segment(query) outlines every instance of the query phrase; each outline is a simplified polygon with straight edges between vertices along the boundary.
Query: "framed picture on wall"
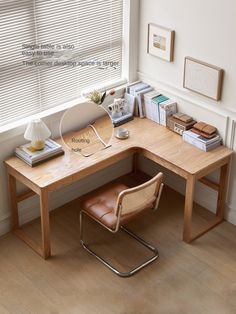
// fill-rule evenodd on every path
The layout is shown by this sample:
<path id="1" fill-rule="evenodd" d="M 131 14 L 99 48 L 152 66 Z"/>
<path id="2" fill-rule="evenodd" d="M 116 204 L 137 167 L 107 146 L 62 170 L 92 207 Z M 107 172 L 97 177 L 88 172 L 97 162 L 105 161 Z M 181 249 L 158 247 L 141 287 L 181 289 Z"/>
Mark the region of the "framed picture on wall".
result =
<path id="1" fill-rule="evenodd" d="M 224 70 L 216 66 L 200 61 L 190 57 L 185 57 L 184 72 L 183 87 L 190 90 L 207 97 L 218 101 L 221 99 L 223 79 Z"/>
<path id="2" fill-rule="evenodd" d="M 158 57 L 167 61 L 171 62 L 173 61 L 174 51 L 174 37 L 175 33 L 173 30 L 150 23 L 148 25 L 148 37 L 147 52 L 152 55 Z"/>

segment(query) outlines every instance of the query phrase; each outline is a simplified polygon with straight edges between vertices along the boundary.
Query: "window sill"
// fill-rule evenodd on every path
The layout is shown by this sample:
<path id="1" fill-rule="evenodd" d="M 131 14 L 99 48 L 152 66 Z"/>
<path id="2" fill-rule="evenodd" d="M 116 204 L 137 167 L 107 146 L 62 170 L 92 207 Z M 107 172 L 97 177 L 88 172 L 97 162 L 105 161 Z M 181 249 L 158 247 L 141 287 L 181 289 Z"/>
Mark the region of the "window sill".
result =
<path id="1" fill-rule="evenodd" d="M 27 117 L 6 125 L 1 127 L 0 128 L 0 143 L 15 137 L 23 134 L 25 130 L 26 125 L 32 120 L 38 118 L 43 119 L 46 124 L 49 124 L 54 121 L 58 121 L 58 119 L 60 119 L 62 112 L 76 105 L 85 101 L 85 98 L 81 96 L 81 97 L 58 106 L 44 111 L 40 113 Z M 122 80 L 122 81 L 117 82 L 117 84 L 112 86 L 107 86 L 107 89 L 112 89 L 113 87 L 116 91 L 120 91 L 125 88 L 126 84 L 126 80 Z"/>

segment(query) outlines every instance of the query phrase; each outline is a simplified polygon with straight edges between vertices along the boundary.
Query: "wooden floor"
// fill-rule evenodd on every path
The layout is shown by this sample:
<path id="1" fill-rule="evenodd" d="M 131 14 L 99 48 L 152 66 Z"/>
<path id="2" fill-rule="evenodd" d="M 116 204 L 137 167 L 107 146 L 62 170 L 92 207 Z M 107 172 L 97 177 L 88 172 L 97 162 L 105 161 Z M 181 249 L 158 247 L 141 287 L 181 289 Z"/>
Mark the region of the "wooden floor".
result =
<path id="1" fill-rule="evenodd" d="M 86 313 L 155 314 L 223 314 L 236 313 L 236 227 L 225 222 L 190 245 L 182 242 L 183 207 L 184 199 L 181 195 L 165 186 L 158 213 L 150 213 L 128 226 L 137 233 L 157 246 L 159 250 L 160 258 L 150 266 L 128 279 L 119 278 L 86 252 L 79 244 L 78 201 L 73 202 L 54 211 L 51 215 L 51 229 L 53 257 L 46 261 L 42 260 L 39 256 L 13 235 L 9 234 L 0 239 L 0 314 L 9 313 L 19 314 L 34 313 Z M 131 240 L 124 242 L 124 235 L 113 236 L 97 227 L 94 223 L 86 222 L 87 238 L 98 252 L 110 257 L 117 265 L 119 260 L 121 269 L 139 262 L 147 254 Z M 197 225 L 204 223 L 212 214 L 205 214 L 201 207 L 196 205 L 194 219 Z M 25 227 L 36 239 L 40 237 L 40 223 L 39 219 Z M 131 185 L 141 182 L 136 178 L 126 181 Z M 104 245 L 99 244 L 102 239 Z"/>

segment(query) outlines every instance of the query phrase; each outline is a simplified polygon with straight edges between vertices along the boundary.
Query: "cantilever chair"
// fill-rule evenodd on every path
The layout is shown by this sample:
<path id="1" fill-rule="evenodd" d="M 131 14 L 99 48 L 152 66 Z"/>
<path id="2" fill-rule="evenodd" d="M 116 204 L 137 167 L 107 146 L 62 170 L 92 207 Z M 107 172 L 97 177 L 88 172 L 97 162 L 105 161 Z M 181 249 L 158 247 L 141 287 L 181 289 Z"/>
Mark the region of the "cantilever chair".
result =
<path id="1" fill-rule="evenodd" d="M 148 209 L 157 210 L 163 186 L 162 180 L 164 174 L 160 173 L 148 181 L 138 186 L 129 189 L 126 185 L 115 183 L 91 193 L 81 202 L 80 223 L 80 240 L 83 247 L 116 274 L 122 277 L 129 277 L 149 264 L 159 257 L 157 249 L 123 226 Z M 83 236 L 83 215 L 85 214 L 97 222 L 111 232 L 115 233 L 120 229 L 139 242 L 153 253 L 152 257 L 142 263 L 128 272 L 121 272 L 115 268 L 103 258 L 99 256 L 84 243 Z"/>

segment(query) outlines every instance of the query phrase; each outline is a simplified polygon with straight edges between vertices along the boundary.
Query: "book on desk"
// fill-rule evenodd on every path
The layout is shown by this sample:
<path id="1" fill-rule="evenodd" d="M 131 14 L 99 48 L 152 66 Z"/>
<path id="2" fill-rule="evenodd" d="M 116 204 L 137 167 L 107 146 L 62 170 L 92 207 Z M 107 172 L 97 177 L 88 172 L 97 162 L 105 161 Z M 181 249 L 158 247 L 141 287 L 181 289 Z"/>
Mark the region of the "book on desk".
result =
<path id="1" fill-rule="evenodd" d="M 183 132 L 183 140 L 196 147 L 200 149 L 205 151 L 209 151 L 221 145 L 222 143 L 222 138 L 218 135 L 210 139 L 208 139 L 204 137 L 201 135 L 195 133 L 190 130 L 188 130 Z"/>
<path id="2" fill-rule="evenodd" d="M 152 87 L 148 84 L 139 81 L 139 82 L 128 85 L 125 92 L 135 99 L 135 106 L 134 115 L 143 118 L 145 117 L 149 119 L 162 125 L 166 126 L 167 117 L 171 115 L 177 111 L 177 105 L 175 101 L 157 91 Z"/>
<path id="3" fill-rule="evenodd" d="M 45 140 L 45 145 L 44 149 L 37 151 L 32 151 L 30 148 L 30 143 L 25 144 L 20 146 L 15 149 L 15 155 L 26 163 L 30 166 L 33 167 L 53 158 L 60 156 L 64 154 L 64 150 L 63 150 L 61 145 L 54 141 L 50 139 Z"/>

